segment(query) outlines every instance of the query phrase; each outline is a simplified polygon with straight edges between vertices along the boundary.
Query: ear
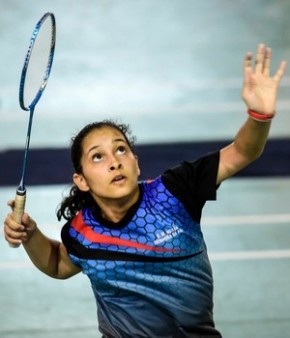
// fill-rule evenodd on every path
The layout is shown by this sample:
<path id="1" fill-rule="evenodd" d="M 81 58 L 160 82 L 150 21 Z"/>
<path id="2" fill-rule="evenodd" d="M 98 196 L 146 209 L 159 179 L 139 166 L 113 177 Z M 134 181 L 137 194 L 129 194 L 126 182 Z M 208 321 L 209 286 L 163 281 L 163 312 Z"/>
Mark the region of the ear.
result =
<path id="1" fill-rule="evenodd" d="M 83 175 L 81 174 L 74 173 L 73 176 L 73 181 L 78 188 L 79 190 L 84 191 L 89 191 L 89 186 L 88 186 L 86 181 Z"/>
<path id="2" fill-rule="evenodd" d="M 136 165 L 138 176 L 140 176 L 140 172 L 141 174 L 138 160 L 138 156 L 137 155 L 133 155 L 135 156 L 136 164 Z"/>

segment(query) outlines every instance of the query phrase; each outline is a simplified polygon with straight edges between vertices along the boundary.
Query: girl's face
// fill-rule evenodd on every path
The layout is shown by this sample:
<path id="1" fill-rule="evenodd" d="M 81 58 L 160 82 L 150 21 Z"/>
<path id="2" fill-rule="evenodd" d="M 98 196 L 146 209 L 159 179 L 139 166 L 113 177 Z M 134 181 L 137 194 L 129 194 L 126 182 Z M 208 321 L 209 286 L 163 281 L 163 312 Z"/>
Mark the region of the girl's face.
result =
<path id="1" fill-rule="evenodd" d="M 82 174 L 74 174 L 73 179 L 78 188 L 83 191 L 90 191 L 97 203 L 102 201 L 103 203 L 114 200 L 120 200 L 129 198 L 135 196 L 138 190 L 138 177 L 140 173 L 137 159 L 133 153 L 121 132 L 114 128 L 110 127 L 102 127 L 104 128 L 92 130 L 84 139 L 82 145 L 82 155 L 81 160 Z"/>

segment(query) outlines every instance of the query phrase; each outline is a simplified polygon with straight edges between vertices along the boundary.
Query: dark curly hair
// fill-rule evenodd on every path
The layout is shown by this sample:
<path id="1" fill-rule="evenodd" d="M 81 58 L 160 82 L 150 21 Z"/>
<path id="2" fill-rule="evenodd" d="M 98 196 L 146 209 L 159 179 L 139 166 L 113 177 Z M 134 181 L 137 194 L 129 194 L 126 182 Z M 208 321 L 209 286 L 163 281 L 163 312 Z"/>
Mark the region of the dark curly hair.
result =
<path id="1" fill-rule="evenodd" d="M 91 132 L 96 129 L 101 129 L 105 127 L 113 128 L 122 133 L 127 143 L 132 151 L 134 152 L 133 147 L 134 147 L 135 137 L 131 135 L 131 131 L 129 125 L 121 123 L 114 122 L 113 120 L 106 120 L 99 122 L 94 122 L 87 125 L 82 129 L 80 130 L 78 134 L 71 139 L 71 159 L 74 169 L 76 173 L 81 174 L 82 172 L 81 160 L 82 154 L 82 146 L 84 138 Z M 74 183 L 71 188 L 68 196 L 64 198 L 59 207 L 57 211 L 57 217 L 60 221 L 62 217 L 67 220 L 71 219 L 73 217 L 83 208 L 87 208 L 92 207 L 95 203 L 93 198 L 90 192 L 86 192 L 79 190 L 77 186 Z"/>

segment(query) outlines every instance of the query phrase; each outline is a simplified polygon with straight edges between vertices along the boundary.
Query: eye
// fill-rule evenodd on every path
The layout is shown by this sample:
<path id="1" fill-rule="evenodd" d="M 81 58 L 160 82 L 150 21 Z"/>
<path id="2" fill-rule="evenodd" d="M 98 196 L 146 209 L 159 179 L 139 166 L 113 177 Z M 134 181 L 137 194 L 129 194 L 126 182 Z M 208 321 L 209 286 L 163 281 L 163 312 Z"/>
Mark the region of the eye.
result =
<path id="1" fill-rule="evenodd" d="M 103 156 L 99 153 L 97 153 L 93 155 L 92 158 L 93 162 L 100 162 L 103 158 Z"/>
<path id="2" fill-rule="evenodd" d="M 126 147 L 124 146 L 119 146 L 117 149 L 117 154 L 121 155 L 125 153 L 126 153 Z"/>

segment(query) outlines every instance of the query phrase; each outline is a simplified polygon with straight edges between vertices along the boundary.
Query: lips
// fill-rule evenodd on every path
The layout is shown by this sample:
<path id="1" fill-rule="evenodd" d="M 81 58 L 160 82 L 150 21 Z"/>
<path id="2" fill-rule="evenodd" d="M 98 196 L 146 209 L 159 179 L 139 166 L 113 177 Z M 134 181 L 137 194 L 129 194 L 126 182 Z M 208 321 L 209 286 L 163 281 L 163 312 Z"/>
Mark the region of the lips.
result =
<path id="1" fill-rule="evenodd" d="M 112 183 L 117 183 L 123 181 L 125 178 L 126 177 L 122 175 L 118 175 L 113 178 Z"/>

